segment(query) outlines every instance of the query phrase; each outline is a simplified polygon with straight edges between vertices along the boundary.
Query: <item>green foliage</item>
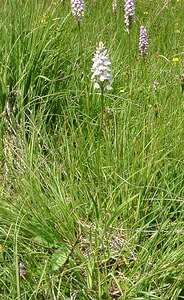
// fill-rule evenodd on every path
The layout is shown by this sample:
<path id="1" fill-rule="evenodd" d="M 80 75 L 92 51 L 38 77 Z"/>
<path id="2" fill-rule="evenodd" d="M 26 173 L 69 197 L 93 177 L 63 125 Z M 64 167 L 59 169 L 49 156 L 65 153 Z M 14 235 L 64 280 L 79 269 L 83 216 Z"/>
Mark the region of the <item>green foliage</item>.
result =
<path id="1" fill-rule="evenodd" d="M 124 30 L 123 2 L 118 0 L 118 15 L 113 16 L 111 1 L 86 0 L 86 12 L 80 24 L 72 18 L 70 1 L 39 1 L 7 0 L 0 3 L 0 116 L 0 275 L 0 298 L 5 300 L 12 299 L 77 299 L 81 300 L 94 299 L 167 299 L 178 300 L 184 299 L 183 218 L 184 176 L 184 132 L 183 125 L 184 105 L 180 77 L 183 72 L 184 50 L 183 25 L 183 1 L 168 1 L 167 5 L 159 1 L 136 1 L 136 23 L 132 26 L 130 36 Z M 102 101 L 99 91 L 94 90 L 90 79 L 93 54 L 97 45 L 102 40 L 108 50 L 114 79 L 111 93 L 104 92 Z M 145 25 L 149 36 L 148 56 L 142 58 L 139 53 L 139 25 Z M 19 268 L 20 261 L 24 264 L 26 275 L 21 277 Z M 152 88 L 155 79 L 159 83 L 157 91 Z"/>

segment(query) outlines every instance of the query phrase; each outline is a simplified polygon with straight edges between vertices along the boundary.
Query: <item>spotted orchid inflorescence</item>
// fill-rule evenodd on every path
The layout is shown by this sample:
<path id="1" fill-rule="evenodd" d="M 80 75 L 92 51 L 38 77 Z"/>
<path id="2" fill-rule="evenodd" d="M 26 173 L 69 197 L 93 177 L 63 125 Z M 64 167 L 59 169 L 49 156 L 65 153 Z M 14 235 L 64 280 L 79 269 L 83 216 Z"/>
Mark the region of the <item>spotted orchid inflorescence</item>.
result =
<path id="1" fill-rule="evenodd" d="M 98 46 L 94 55 L 93 61 L 93 65 L 91 70 L 92 72 L 93 73 L 91 78 L 94 82 L 94 88 L 97 89 L 101 88 L 102 89 L 110 90 L 112 89 L 111 84 L 113 80 L 111 73 L 110 65 L 111 65 L 107 51 L 107 50 L 102 42 L 100 42 Z"/>
<path id="2" fill-rule="evenodd" d="M 26 275 L 25 267 L 23 263 L 21 261 L 19 264 L 19 276 L 22 277 Z"/>
<path id="3" fill-rule="evenodd" d="M 72 12 L 74 18 L 79 21 L 81 20 L 84 14 L 85 10 L 85 5 L 83 0 L 71 0 L 71 4 Z"/>
<path id="4" fill-rule="evenodd" d="M 141 53 L 142 57 L 143 56 L 147 55 L 148 51 L 148 40 L 146 28 L 143 26 L 141 26 L 140 29 L 139 45 L 139 49 Z"/>
<path id="5" fill-rule="evenodd" d="M 125 12 L 125 20 L 126 30 L 129 34 L 130 32 L 130 28 L 133 22 L 134 24 L 135 20 L 135 4 L 134 0 L 125 0 L 125 6 L 124 4 Z"/>

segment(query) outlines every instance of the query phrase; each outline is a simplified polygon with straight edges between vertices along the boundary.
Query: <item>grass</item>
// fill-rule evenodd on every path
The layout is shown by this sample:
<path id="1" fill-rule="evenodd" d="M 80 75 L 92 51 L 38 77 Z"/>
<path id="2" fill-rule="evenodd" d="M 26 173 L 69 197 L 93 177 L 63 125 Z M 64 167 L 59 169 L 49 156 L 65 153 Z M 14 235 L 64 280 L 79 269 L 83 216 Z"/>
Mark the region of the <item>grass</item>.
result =
<path id="1" fill-rule="evenodd" d="M 184 131 L 183 127 L 184 99 L 179 76 L 183 73 L 184 56 L 183 19 L 183 1 L 169 1 L 166 7 L 159 1 L 136 1 L 136 21 L 131 30 L 130 41 L 124 29 L 123 3 L 118 2 L 118 15 L 113 15 L 111 1 L 86 1 L 86 13 L 80 25 L 80 36 L 78 25 L 71 15 L 70 1 L 6 1 L 0 4 L 0 37 L 1 41 L 0 60 L 0 112 L 1 116 L 0 175 L 0 298 L 4 300 L 14 299 L 80 299 L 158 299 L 179 300 L 184 299 L 183 218 L 184 174 Z M 101 40 L 105 43 L 112 63 L 111 67 L 114 79 L 112 92 L 104 92 L 105 108 L 101 125 L 101 98 L 99 92 L 93 89 L 93 84 L 90 80 L 92 61 L 96 46 Z M 149 50 L 144 62 L 138 50 L 140 24 L 145 26 L 149 36 Z M 154 79 L 159 82 L 158 91 L 154 92 L 153 85 Z M 25 276 L 20 273 L 20 261 L 24 264 Z M 173 58 L 179 58 L 174 63 Z"/>

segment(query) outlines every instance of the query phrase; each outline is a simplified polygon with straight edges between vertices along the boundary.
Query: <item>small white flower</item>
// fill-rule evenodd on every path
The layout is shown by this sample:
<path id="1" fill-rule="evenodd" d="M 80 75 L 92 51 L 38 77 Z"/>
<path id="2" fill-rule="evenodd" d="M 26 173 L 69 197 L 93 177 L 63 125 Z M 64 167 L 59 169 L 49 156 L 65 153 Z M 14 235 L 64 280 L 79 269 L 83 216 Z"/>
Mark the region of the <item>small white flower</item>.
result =
<path id="1" fill-rule="evenodd" d="M 153 84 L 153 88 L 155 92 L 157 92 L 158 86 L 159 84 L 157 80 L 154 80 Z"/>
<path id="2" fill-rule="evenodd" d="M 103 43 L 101 41 L 96 49 L 96 53 L 94 54 L 93 63 L 92 70 L 91 68 L 92 73 L 93 73 L 91 78 L 94 82 L 94 88 L 97 89 L 104 87 L 103 88 L 108 90 L 112 90 L 111 84 L 113 80 L 111 73 L 111 70 L 109 66 L 111 65 L 107 51 Z"/>

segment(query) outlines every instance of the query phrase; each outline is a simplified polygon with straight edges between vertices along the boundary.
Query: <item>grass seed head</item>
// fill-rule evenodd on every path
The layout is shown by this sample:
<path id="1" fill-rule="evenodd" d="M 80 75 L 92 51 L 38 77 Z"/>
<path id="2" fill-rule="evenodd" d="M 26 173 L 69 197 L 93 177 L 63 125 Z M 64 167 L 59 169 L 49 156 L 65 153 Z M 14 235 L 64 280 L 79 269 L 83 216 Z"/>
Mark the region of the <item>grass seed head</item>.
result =
<path id="1" fill-rule="evenodd" d="M 117 0 L 113 0 L 112 7 L 114 15 L 117 16 Z"/>
<path id="2" fill-rule="evenodd" d="M 180 81 L 181 79 L 181 84 L 182 92 L 184 92 L 184 74 L 181 74 Z"/>

